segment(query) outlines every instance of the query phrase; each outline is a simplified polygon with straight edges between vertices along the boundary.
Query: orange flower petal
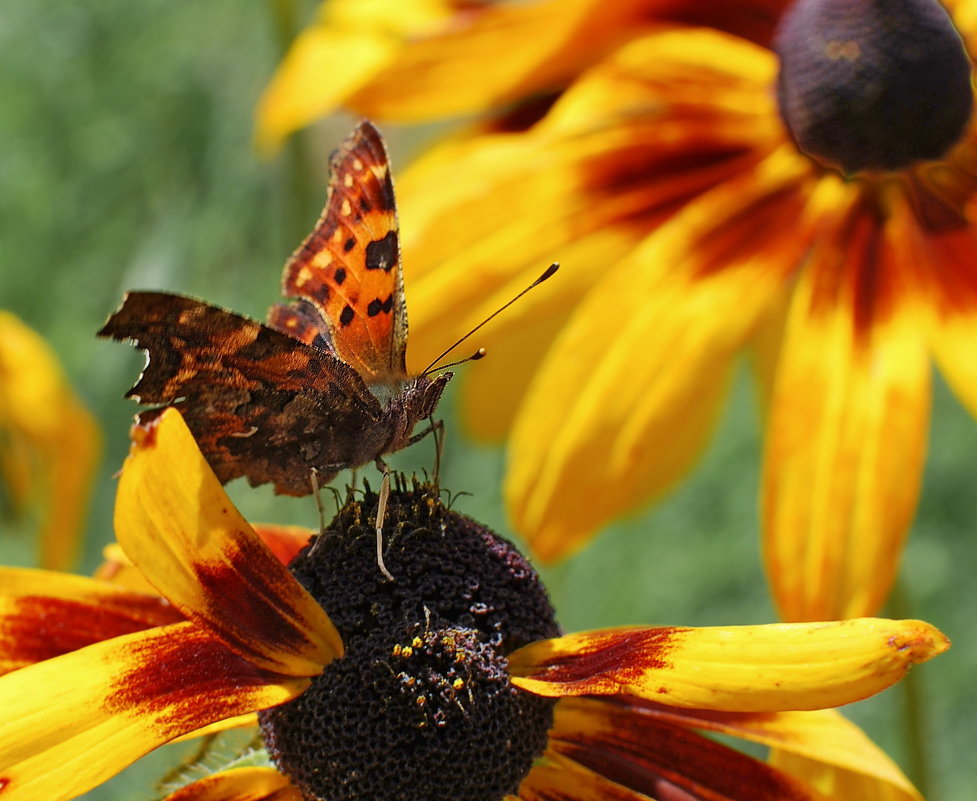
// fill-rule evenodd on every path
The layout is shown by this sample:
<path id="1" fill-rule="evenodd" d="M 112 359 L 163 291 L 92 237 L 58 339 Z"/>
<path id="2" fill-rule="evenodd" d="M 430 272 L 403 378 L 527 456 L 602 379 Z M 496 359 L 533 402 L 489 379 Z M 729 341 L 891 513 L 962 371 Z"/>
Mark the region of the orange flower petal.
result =
<path id="1" fill-rule="evenodd" d="M 515 528 L 526 536 L 537 556 L 553 560 L 583 545 L 600 526 L 668 488 L 693 462 L 711 431 L 733 358 L 763 314 L 775 303 L 789 269 L 802 258 L 814 224 L 803 213 L 805 199 L 797 184 L 806 177 L 806 165 L 784 149 L 685 208 L 594 287 L 552 347 L 521 408 L 512 435 L 505 493 Z"/>
<path id="2" fill-rule="evenodd" d="M 38 570 L 0 567 L 0 674 L 121 635 L 183 620 L 181 613 L 159 597 L 126 591 L 93 579 Z"/>
<path id="3" fill-rule="evenodd" d="M 302 801 L 301 793 L 286 777 L 274 768 L 266 767 L 242 767 L 225 770 L 191 783 L 165 797 L 165 801 Z"/>
<path id="4" fill-rule="evenodd" d="M 558 703 L 550 736 L 550 749 L 617 783 L 654 798 L 671 797 L 667 792 L 677 787 L 689 793 L 688 798 L 704 798 L 717 801 L 782 801 L 786 799 L 821 799 L 820 794 L 787 775 L 755 759 L 686 729 L 634 711 L 628 707 L 580 699 L 571 704 Z"/>
<path id="5" fill-rule="evenodd" d="M 927 660 L 949 648 L 948 640 L 937 629 L 922 621 L 896 621 L 868 618 L 827 623 L 783 624 L 718 628 L 636 628 L 597 630 L 534 643 L 509 656 L 514 685 L 530 692 L 551 697 L 574 695 L 633 695 L 673 706 L 732 711 L 774 711 L 833 707 L 870 696 L 901 679 L 910 665 Z"/>
<path id="6" fill-rule="evenodd" d="M 315 532 L 302 526 L 256 523 L 253 526 L 254 531 L 282 564 L 288 565 L 295 556 L 308 542 L 310 538 Z"/>
<path id="7" fill-rule="evenodd" d="M 817 620 L 872 615 L 882 606 L 896 573 L 903 544 L 918 498 L 929 418 L 930 368 L 924 340 L 927 317 L 916 305 L 921 294 L 899 254 L 899 243 L 887 237 L 871 210 L 846 203 L 842 189 L 821 213 L 825 225 L 795 291 L 773 385 L 764 459 L 763 509 L 766 564 L 775 597 L 784 620 Z"/>
<path id="8" fill-rule="evenodd" d="M 144 754 L 175 737 L 217 720 L 280 704 L 300 694 L 309 685 L 309 679 L 290 678 L 267 672 L 229 651 L 222 643 L 188 621 L 116 638 L 0 676 L 0 707 L 5 711 L 0 733 L 0 793 L 10 801 L 44 798 L 49 801 L 72 798 L 101 783 Z"/>
<path id="9" fill-rule="evenodd" d="M 11 500 L 18 507 L 36 499 L 43 510 L 39 537 L 42 566 L 52 569 L 67 569 L 74 562 L 87 511 L 89 491 L 101 450 L 101 435 L 95 420 L 82 405 L 68 383 L 54 353 L 40 337 L 9 312 L 0 311 L 0 430 L 3 446 L 0 450 L 0 478 L 6 483 Z"/>
<path id="10" fill-rule="evenodd" d="M 149 581 L 180 610 L 215 633 L 236 653 L 266 668 L 286 675 L 317 676 L 324 665 L 343 653 L 342 640 L 324 611 L 258 538 L 233 505 L 202 456 L 178 411 L 170 408 L 149 430 L 134 428 L 136 440 L 121 472 L 114 521 L 119 543 Z"/>

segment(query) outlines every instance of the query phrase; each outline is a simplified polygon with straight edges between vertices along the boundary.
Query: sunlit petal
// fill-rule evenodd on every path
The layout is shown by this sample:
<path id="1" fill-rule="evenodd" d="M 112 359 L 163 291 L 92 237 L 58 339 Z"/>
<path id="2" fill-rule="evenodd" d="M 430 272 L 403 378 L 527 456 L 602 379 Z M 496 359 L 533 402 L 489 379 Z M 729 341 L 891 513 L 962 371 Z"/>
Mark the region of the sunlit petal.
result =
<path id="1" fill-rule="evenodd" d="M 904 539 L 916 506 L 924 457 L 930 405 L 929 363 L 925 345 L 926 316 L 918 309 L 919 290 L 901 260 L 899 243 L 885 236 L 870 209 L 840 205 L 835 213 L 823 209 L 824 228 L 794 294 L 774 380 L 764 462 L 764 532 L 767 569 L 781 614 L 786 620 L 822 620 L 875 614 L 884 602 L 896 572 Z"/>
<path id="2" fill-rule="evenodd" d="M 785 267 L 800 261 L 811 235 L 812 221 L 803 214 L 804 198 L 796 185 L 805 175 L 791 168 L 797 162 L 783 151 L 765 160 L 741 180 L 735 181 L 691 204 L 595 286 L 554 344 L 529 391 L 512 434 L 506 495 L 515 527 L 528 538 L 539 558 L 554 559 L 582 545 L 600 526 L 664 490 L 684 472 L 699 453 L 713 425 L 735 353 L 781 290 Z"/>
<path id="3" fill-rule="evenodd" d="M 301 801 L 302 797 L 297 788 L 292 785 L 286 777 L 274 768 L 266 767 L 242 767 L 222 771 L 189 784 L 165 797 L 165 801 Z"/>
<path id="4" fill-rule="evenodd" d="M 266 668 L 289 675 L 310 676 L 320 673 L 324 665 L 343 652 L 342 641 L 325 612 L 264 545 L 234 507 L 204 459 L 179 413 L 171 408 L 149 430 L 134 428 L 135 443 L 120 476 L 115 519 L 117 540 L 147 579 L 185 614 L 212 630 L 237 653 Z"/>
<path id="5" fill-rule="evenodd" d="M 157 596 L 127 591 L 94 579 L 38 570 L 0 567 L 0 673 L 5 673 L 97 642 L 149 628 L 183 620 L 181 612 Z"/>
<path id="6" fill-rule="evenodd" d="M 9 801 L 57 801 L 74 797 L 104 781 L 147 752 L 181 734 L 217 720 L 282 703 L 303 692 L 310 680 L 274 675 L 237 656 L 211 636 L 187 621 L 116 638 L 0 676 L 0 707 L 5 711 L 0 731 L 0 790 Z"/>
<path id="7" fill-rule="evenodd" d="M 669 705 L 728 711 L 771 711 L 827 708 L 865 698 L 900 680 L 910 665 L 927 660 L 950 647 L 944 635 L 925 622 L 864 618 L 830 623 L 780 624 L 718 628 L 637 628 L 597 630 L 534 643 L 515 652 L 510 658 L 514 685 L 545 696 L 630 694 Z"/>
<path id="8" fill-rule="evenodd" d="M 0 311 L 0 476 L 16 508 L 36 501 L 42 510 L 39 537 L 42 566 L 53 569 L 65 569 L 73 565 L 87 510 L 89 490 L 101 449 L 101 435 L 93 418 L 80 402 L 67 381 L 54 353 L 40 337 L 9 312 Z"/>

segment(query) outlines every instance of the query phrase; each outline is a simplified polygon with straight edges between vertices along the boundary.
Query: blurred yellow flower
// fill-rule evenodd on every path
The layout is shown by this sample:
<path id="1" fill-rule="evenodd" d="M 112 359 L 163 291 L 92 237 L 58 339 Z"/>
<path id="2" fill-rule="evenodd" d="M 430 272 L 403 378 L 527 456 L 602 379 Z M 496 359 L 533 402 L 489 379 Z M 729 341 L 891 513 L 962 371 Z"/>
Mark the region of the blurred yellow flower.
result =
<path id="1" fill-rule="evenodd" d="M 55 355 L 43 339 L 11 313 L 0 310 L 0 479 L 14 515 L 24 514 L 30 506 L 37 509 L 40 558 L 41 565 L 51 569 L 67 569 L 74 563 L 84 526 L 91 484 L 101 449 L 101 434 L 94 419 L 79 401 L 66 379 Z"/>
<path id="2" fill-rule="evenodd" d="M 600 527 L 662 493 L 690 467 L 709 438 L 738 353 L 754 347 L 766 410 L 762 512 L 767 566 L 780 612 L 791 621 L 875 614 L 888 594 L 918 498 L 929 416 L 932 357 L 968 409 L 977 412 L 977 230 L 973 222 L 977 145 L 967 47 L 977 48 L 977 1 L 911 0 L 894 8 L 827 0 L 729 2 L 665 0 L 427 3 L 415 19 L 408 3 L 376 0 L 356 13 L 350 0 L 331 3 L 286 57 L 258 109 L 258 142 L 271 149 L 291 130 L 340 105 L 382 120 L 413 121 L 490 111 L 486 120 L 431 149 L 399 181 L 413 354 L 419 365 L 554 258 L 565 266 L 558 281 L 520 303 L 481 339 L 493 355 L 466 378 L 463 403 L 472 430 L 483 437 L 511 436 L 506 492 L 512 521 L 542 559 L 553 559 L 582 546 Z M 367 67 L 334 43 L 384 42 Z"/>

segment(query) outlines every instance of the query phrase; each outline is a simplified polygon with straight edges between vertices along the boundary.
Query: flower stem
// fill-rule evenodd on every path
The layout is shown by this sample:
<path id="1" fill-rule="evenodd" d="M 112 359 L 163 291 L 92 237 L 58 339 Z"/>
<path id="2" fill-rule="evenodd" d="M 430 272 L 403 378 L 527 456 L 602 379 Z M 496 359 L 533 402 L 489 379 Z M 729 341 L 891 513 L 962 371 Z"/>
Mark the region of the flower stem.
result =
<path id="1" fill-rule="evenodd" d="M 907 773 L 923 797 L 931 800 L 929 759 L 926 745 L 928 722 L 920 672 L 910 670 L 899 684 L 903 699 L 902 709 L 904 734 L 908 760 Z M 903 580 L 901 576 L 895 583 L 890 599 L 890 606 L 894 617 L 901 619 L 913 618 L 911 601 Z"/>

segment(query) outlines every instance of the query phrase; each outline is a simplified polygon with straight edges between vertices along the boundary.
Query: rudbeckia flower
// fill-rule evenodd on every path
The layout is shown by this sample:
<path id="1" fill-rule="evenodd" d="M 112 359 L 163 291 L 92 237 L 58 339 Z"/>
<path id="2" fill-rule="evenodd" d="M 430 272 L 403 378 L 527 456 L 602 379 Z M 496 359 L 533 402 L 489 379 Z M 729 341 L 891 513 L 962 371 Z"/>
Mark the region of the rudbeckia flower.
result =
<path id="1" fill-rule="evenodd" d="M 0 709 L 0 799 L 57 801 L 78 796 L 166 741 L 257 719 L 274 766 L 241 766 L 185 786 L 172 798 L 189 799 L 519 799 L 817 799 L 843 785 L 854 799 L 876 791 L 891 799 L 919 798 L 896 767 L 831 707 L 868 696 L 899 680 L 909 667 L 947 649 L 946 637 L 924 622 L 873 619 L 721 628 L 631 627 L 561 635 L 545 592 L 530 564 L 504 539 L 440 503 L 437 494 L 417 485 L 392 492 L 385 519 L 386 563 L 396 579 L 389 582 L 379 571 L 371 520 L 377 496 L 348 501 L 335 520 L 286 566 L 236 511 L 203 458 L 177 410 L 168 410 L 149 429 L 139 429 L 120 478 L 116 511 L 118 543 L 155 593 L 138 591 L 134 584 L 7 568 L 0 578 Z M 775 747 L 780 767 L 755 760 L 700 733 L 725 733 Z M 294 530 L 284 530 L 276 552 L 287 559 L 298 545 Z"/>
<path id="2" fill-rule="evenodd" d="M 19 516 L 38 509 L 39 564 L 49 569 L 68 569 L 75 560 L 88 506 L 89 492 L 100 452 L 101 438 L 97 424 L 78 399 L 65 377 L 55 354 L 39 335 L 11 313 L 0 310 L 0 494 L 4 495 L 12 513 Z"/>
<path id="3" fill-rule="evenodd" d="M 381 1 L 353 15 L 350 2 L 332 2 L 286 57 L 259 107 L 258 140 L 270 147 L 292 129 L 341 104 L 377 119 L 409 122 L 484 112 L 484 121 L 431 149 L 399 181 L 415 357 L 435 352 L 432 331 L 464 331 L 548 260 L 563 263 L 560 281 L 524 301 L 482 337 L 493 357 L 467 378 L 463 399 L 469 423 L 477 435 L 511 437 L 505 493 L 513 522 L 543 560 L 581 547 L 602 526 L 664 492 L 692 465 L 710 436 L 738 353 L 754 349 L 766 412 L 762 507 L 766 563 L 781 614 L 791 621 L 875 614 L 888 594 L 919 496 L 930 410 L 930 370 L 934 359 L 963 403 L 977 413 L 977 228 L 974 223 L 977 153 L 969 52 L 977 46 L 977 3 L 967 0 L 860 3 L 847 0 L 628 0 L 612 4 L 583 0 L 497 4 L 429 3 L 408 27 L 403 6 L 396 23 L 382 24 Z M 346 51 L 319 45 L 380 40 L 372 60 L 347 68 Z"/>

